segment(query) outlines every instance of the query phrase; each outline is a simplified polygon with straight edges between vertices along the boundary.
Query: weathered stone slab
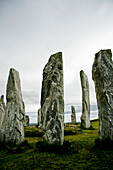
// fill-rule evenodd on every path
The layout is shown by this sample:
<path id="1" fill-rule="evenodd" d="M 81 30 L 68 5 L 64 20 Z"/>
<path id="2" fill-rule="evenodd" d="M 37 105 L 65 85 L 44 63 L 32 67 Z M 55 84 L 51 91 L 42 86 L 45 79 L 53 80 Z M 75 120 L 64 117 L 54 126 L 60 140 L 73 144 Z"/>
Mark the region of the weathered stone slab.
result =
<path id="1" fill-rule="evenodd" d="M 81 85 L 82 89 L 82 110 L 81 123 L 81 127 L 84 128 L 89 128 L 90 126 L 90 107 L 89 92 L 89 85 L 87 76 L 82 69 L 80 72 Z"/>
<path id="2" fill-rule="evenodd" d="M 71 106 L 71 120 L 72 124 L 76 124 L 76 114 L 74 106 Z"/>
<path id="3" fill-rule="evenodd" d="M 108 138 L 112 140 L 113 140 L 113 66 L 112 55 L 111 50 L 107 49 L 109 50 L 101 50 L 97 53 L 95 54 L 95 58 L 92 69 L 92 77 L 94 81 L 95 85 L 96 96 L 97 100 L 99 116 L 99 138 L 103 140 Z"/>
<path id="4" fill-rule="evenodd" d="M 38 111 L 38 125 L 40 128 L 42 124 L 41 119 L 41 107 Z"/>
<path id="5" fill-rule="evenodd" d="M 48 144 L 55 144 L 62 145 L 64 140 L 64 96 L 63 77 L 63 70 L 62 53 L 60 52 L 51 56 L 43 71 L 43 80 L 42 84 L 41 101 L 41 110 L 42 128 L 44 133 L 43 138 L 44 141 Z"/>
<path id="6" fill-rule="evenodd" d="M 5 109 L 4 96 L 2 95 L 0 99 L 0 128 L 1 130 L 3 120 L 5 113 Z"/>
<path id="7" fill-rule="evenodd" d="M 21 143 L 24 139 L 24 134 L 25 116 L 25 110 L 24 103 L 22 97 L 20 81 L 19 73 L 14 69 L 10 69 L 7 86 L 6 98 L 7 102 L 6 107 L 6 111 L 2 125 L 1 133 L 0 138 L 1 141 L 11 141 L 13 143 L 17 144 Z"/>

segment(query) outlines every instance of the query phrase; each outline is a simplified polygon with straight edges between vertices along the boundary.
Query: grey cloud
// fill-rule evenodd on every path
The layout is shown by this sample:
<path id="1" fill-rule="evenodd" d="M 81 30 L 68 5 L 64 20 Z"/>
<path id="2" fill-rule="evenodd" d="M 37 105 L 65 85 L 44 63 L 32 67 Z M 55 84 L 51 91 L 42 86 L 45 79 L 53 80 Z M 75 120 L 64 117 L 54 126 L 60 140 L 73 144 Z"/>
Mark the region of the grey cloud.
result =
<path id="1" fill-rule="evenodd" d="M 41 88 L 42 73 L 44 66 L 47 62 L 50 55 L 56 52 L 61 51 L 63 52 L 64 66 L 64 75 L 65 97 L 66 101 L 72 100 L 76 102 L 80 98 L 81 94 L 78 73 L 82 69 L 89 75 L 89 79 L 91 86 L 91 94 L 94 90 L 94 87 L 91 76 L 91 71 L 94 58 L 94 54 L 101 49 L 106 48 L 112 48 L 113 40 L 113 24 L 112 20 L 113 16 L 113 0 L 93 0 L 95 1 L 87 0 L 45 0 L 9 0 L 1 0 L 0 3 L 0 71 L 0 92 L 4 91 L 7 81 L 8 72 L 10 67 L 13 67 L 19 71 L 21 79 L 22 89 L 24 91 L 26 91 L 24 95 L 27 103 L 39 103 Z M 37 94 L 30 97 L 29 91 L 32 91 Z M 95 95 L 90 96 L 95 100 Z"/>
<path id="2" fill-rule="evenodd" d="M 28 104 L 32 105 L 33 104 L 37 104 L 37 106 L 40 102 L 40 100 L 38 96 L 39 96 L 39 94 L 34 92 L 35 91 L 22 91 L 24 100 L 25 102 L 25 104 L 30 105 Z"/>

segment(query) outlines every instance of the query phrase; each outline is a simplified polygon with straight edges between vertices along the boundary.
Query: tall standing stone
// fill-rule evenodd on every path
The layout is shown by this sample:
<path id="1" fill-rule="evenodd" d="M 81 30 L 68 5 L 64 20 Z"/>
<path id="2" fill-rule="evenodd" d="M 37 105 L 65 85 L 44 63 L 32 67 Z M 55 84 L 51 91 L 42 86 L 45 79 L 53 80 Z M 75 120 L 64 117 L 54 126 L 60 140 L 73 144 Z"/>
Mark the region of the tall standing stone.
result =
<path id="1" fill-rule="evenodd" d="M 38 109 L 38 126 L 41 127 L 41 123 L 42 125 L 41 120 L 41 109 L 42 108 Z"/>
<path id="2" fill-rule="evenodd" d="M 72 111 L 71 116 L 71 120 L 72 124 L 76 124 L 76 114 L 74 106 L 71 106 L 71 113 Z"/>
<path id="3" fill-rule="evenodd" d="M 108 138 L 112 140 L 113 140 L 113 66 L 112 55 L 111 50 L 107 49 L 109 50 L 101 50 L 97 53 L 95 54 L 95 58 L 94 63 L 92 69 L 92 77 L 94 81 L 95 85 L 96 96 L 97 100 L 99 116 L 99 138 L 103 140 Z"/>
<path id="4" fill-rule="evenodd" d="M 5 113 L 5 109 L 4 96 L 2 95 L 0 99 L 0 128 L 1 130 L 3 120 Z"/>
<path id="5" fill-rule="evenodd" d="M 6 98 L 7 102 L 6 107 L 6 111 L 2 125 L 1 133 L 0 138 L 0 140 L 5 141 L 9 141 L 13 143 L 17 144 L 21 143 L 24 139 L 24 134 L 25 116 L 25 110 L 24 103 L 22 97 L 20 81 L 19 73 L 14 69 L 10 69 L 7 86 Z"/>
<path id="6" fill-rule="evenodd" d="M 89 92 L 89 85 L 87 76 L 82 69 L 80 72 L 81 85 L 82 89 L 82 110 L 81 123 L 81 127 L 84 128 L 89 128 L 90 126 L 90 107 Z"/>
<path id="7" fill-rule="evenodd" d="M 60 52 L 51 56 L 43 71 L 42 91 L 41 94 L 41 112 L 42 128 L 44 133 L 43 138 L 44 141 L 48 144 L 55 144 L 62 145 L 64 140 L 64 97 L 63 78 L 63 70 L 62 53 Z"/>

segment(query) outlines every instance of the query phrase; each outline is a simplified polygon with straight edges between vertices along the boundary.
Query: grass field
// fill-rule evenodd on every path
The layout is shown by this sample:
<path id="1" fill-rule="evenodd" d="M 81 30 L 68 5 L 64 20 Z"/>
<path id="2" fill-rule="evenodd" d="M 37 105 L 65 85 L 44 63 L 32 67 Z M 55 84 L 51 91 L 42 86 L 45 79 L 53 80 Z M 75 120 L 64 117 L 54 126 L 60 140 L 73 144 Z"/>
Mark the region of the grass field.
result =
<path id="1" fill-rule="evenodd" d="M 42 141 L 42 133 L 40 128 L 32 127 L 27 127 L 25 128 L 25 132 L 27 137 L 25 139 L 28 141 L 23 145 L 19 146 L 12 149 L 6 148 L 8 149 L 2 150 L 0 152 L 0 169 L 16 170 L 21 169 L 28 169 L 26 170 L 33 169 L 39 169 L 37 170 L 44 169 L 76 169 L 113 169 L 113 150 L 102 150 L 95 148 L 95 140 L 98 136 L 98 128 L 99 126 L 98 121 L 95 121 L 91 123 L 93 127 L 93 128 L 88 130 L 84 130 L 80 128 L 80 124 L 76 125 L 68 124 L 65 125 L 65 144 L 63 149 L 61 153 L 61 147 L 56 148 L 56 150 L 52 151 L 52 148 L 47 149 L 49 150 L 42 151 L 36 147 L 36 143 L 40 141 Z"/>

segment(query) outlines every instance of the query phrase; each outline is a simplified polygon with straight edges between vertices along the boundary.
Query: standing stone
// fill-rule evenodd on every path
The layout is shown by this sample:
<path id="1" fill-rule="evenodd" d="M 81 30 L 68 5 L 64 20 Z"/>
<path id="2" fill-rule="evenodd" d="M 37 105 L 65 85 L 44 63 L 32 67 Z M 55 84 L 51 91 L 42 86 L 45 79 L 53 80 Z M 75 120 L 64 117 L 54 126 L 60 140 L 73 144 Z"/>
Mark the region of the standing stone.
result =
<path id="1" fill-rule="evenodd" d="M 97 100 L 99 116 L 99 138 L 103 140 L 108 138 L 112 140 L 113 140 L 113 68 L 112 55 L 111 50 L 107 49 L 109 50 L 101 50 L 97 53 L 95 54 L 95 58 L 94 63 L 92 69 L 92 77 L 94 81 L 95 85 L 96 96 Z"/>
<path id="2" fill-rule="evenodd" d="M 62 53 L 60 52 L 51 56 L 43 71 L 42 91 L 41 94 L 41 112 L 42 128 L 44 133 L 43 138 L 44 142 L 45 142 L 48 144 L 52 144 L 63 145 L 64 137 L 64 97 L 63 78 L 63 70 Z"/>
<path id="3" fill-rule="evenodd" d="M 84 128 L 89 128 L 90 126 L 90 108 L 89 93 L 89 85 L 87 76 L 82 69 L 80 72 L 81 85 L 82 89 L 82 110 L 81 123 L 81 127 Z"/>
<path id="4" fill-rule="evenodd" d="M 72 124 L 76 124 L 76 114 L 74 106 L 71 106 L 71 113 L 72 111 L 71 116 L 71 120 Z"/>
<path id="5" fill-rule="evenodd" d="M 41 107 L 38 111 L 38 126 L 41 127 Z"/>
<path id="6" fill-rule="evenodd" d="M 25 115 L 25 126 L 29 126 L 29 116 L 27 115 Z"/>
<path id="7" fill-rule="evenodd" d="M 4 96 L 2 95 L 0 99 L 0 128 L 1 130 L 3 120 L 5 113 L 5 109 Z"/>
<path id="8" fill-rule="evenodd" d="M 7 86 L 6 98 L 7 102 L 6 107 L 6 111 L 2 125 L 1 133 L 0 138 L 1 141 L 5 141 L 7 142 L 9 141 L 13 143 L 17 144 L 21 143 L 24 139 L 24 134 L 25 116 L 25 110 L 24 103 L 22 97 L 20 81 L 19 74 L 15 69 L 10 69 Z"/>

